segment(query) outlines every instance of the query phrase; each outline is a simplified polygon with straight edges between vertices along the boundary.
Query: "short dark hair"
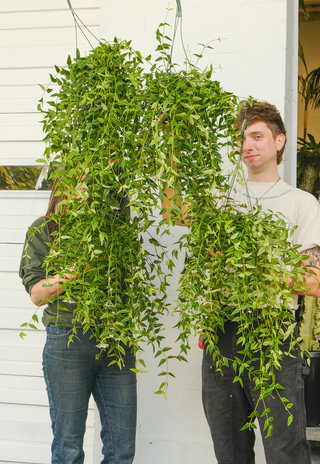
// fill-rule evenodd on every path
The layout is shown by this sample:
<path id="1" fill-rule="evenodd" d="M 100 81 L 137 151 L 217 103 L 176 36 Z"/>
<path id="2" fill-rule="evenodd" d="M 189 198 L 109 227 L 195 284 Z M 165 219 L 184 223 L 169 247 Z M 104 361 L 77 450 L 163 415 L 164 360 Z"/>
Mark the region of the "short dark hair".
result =
<path id="1" fill-rule="evenodd" d="M 261 102 L 257 100 L 253 100 L 252 102 L 247 101 L 241 106 L 240 110 L 237 115 L 238 122 L 235 126 L 235 128 L 240 130 L 245 119 L 247 120 L 247 127 L 255 123 L 260 121 L 264 122 L 271 131 L 273 135 L 274 139 L 281 134 L 285 134 L 285 142 L 281 150 L 278 151 L 277 156 L 277 166 L 281 163 L 287 139 L 286 134 L 286 129 L 284 123 L 280 114 L 277 108 L 273 105 L 267 102 Z"/>

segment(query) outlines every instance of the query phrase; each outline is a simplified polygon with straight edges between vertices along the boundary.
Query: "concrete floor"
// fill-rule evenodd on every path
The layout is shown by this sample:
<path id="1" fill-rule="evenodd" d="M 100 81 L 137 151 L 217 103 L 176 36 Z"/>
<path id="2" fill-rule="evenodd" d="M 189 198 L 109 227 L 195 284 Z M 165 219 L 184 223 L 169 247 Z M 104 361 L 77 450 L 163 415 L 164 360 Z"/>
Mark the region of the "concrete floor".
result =
<path id="1" fill-rule="evenodd" d="M 312 464 L 320 464 L 320 448 L 315 448 L 317 449 L 311 449 L 311 452 Z"/>
<path id="2" fill-rule="evenodd" d="M 320 427 L 307 427 L 306 433 L 311 448 L 311 452 L 312 464 L 320 464 Z"/>

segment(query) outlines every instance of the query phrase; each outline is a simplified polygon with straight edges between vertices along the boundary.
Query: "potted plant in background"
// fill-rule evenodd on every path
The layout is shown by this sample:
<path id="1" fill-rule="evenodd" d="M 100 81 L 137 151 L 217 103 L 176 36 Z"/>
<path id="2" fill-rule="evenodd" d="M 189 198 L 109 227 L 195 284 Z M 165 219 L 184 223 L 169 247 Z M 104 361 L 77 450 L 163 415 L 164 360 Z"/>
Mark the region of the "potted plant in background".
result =
<path id="1" fill-rule="evenodd" d="M 300 304 L 297 318 L 299 322 L 299 333 L 302 338 L 301 347 L 310 352 L 310 375 L 305 378 L 305 395 L 307 415 L 307 426 L 320 426 L 320 393 L 319 389 L 320 379 L 320 348 L 319 344 L 320 336 L 320 298 L 307 296 L 299 298 Z M 298 138 L 299 147 L 297 153 L 297 186 L 302 189 L 312 194 L 318 199 L 320 198 L 320 143 L 317 143 L 311 134 L 307 134 L 308 140 L 302 138 Z"/>
<path id="2" fill-rule="evenodd" d="M 308 72 L 308 70 L 302 46 L 303 45 L 299 44 L 299 56 L 305 68 L 305 76 L 299 74 L 300 94 L 302 97 L 304 108 L 303 133 L 303 138 L 298 138 L 297 163 L 297 186 L 302 189 L 310 193 L 320 200 L 320 142 L 316 142 L 315 138 L 307 132 L 308 126 L 308 122 L 309 108 L 320 109 L 320 67 Z M 320 298 L 310 297 L 299 298 L 300 304 L 297 318 L 299 322 L 299 330 L 302 340 L 301 344 L 302 348 L 308 350 L 310 354 L 310 375 L 306 377 L 305 384 L 305 392 L 307 415 L 307 426 L 316 426 L 320 425 L 320 394 L 319 390 L 320 376 L 320 348 L 319 344 L 320 336 Z"/>

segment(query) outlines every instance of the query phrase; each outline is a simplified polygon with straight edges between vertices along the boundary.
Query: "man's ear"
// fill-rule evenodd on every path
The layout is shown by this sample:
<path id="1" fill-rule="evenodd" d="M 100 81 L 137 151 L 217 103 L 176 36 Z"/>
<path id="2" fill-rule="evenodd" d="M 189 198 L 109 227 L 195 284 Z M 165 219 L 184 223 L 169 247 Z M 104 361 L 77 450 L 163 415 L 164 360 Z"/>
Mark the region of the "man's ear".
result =
<path id="1" fill-rule="evenodd" d="M 279 152 L 283 147 L 285 143 L 286 139 L 286 136 L 284 134 L 280 134 L 276 136 L 277 151 Z"/>

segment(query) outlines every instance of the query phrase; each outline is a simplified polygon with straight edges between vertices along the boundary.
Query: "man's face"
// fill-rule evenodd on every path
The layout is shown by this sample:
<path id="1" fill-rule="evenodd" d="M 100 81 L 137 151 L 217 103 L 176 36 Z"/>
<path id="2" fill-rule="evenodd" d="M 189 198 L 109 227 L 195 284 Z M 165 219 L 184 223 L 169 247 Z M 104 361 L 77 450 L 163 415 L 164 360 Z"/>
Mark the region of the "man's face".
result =
<path id="1" fill-rule="evenodd" d="M 247 167 L 249 173 L 261 173 L 265 171 L 269 171 L 276 168 L 277 164 L 277 152 L 283 147 L 285 140 L 285 135 L 281 134 L 274 138 L 272 132 L 267 126 L 265 122 L 260 121 L 252 124 L 245 130 L 242 154 L 242 160 Z"/>

